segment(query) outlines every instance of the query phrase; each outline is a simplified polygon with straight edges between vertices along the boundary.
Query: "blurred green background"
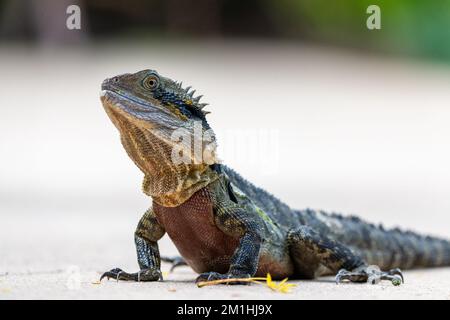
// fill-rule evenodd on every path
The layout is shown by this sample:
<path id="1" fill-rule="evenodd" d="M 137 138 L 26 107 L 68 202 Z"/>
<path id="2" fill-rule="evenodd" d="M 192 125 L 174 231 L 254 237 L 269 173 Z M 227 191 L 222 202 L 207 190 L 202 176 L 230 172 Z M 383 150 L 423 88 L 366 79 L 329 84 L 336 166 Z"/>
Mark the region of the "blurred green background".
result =
<path id="1" fill-rule="evenodd" d="M 269 0 L 165 0 L 142 1 L 138 0 L 118 1 L 94 0 L 89 1 L 17 0 L 0 0 L 0 38 L 3 42 L 20 42 L 69 44 L 80 41 L 94 41 L 119 37 L 145 40 L 147 38 L 165 40 L 188 38 L 258 38 L 310 42 L 386 54 L 401 55 L 448 62 L 450 58 L 450 0 L 421 1 L 417 0 Z M 82 9 L 82 33 L 71 33 L 61 27 L 65 22 L 65 10 L 69 4 L 78 4 Z M 367 7 L 372 4 L 377 4 L 381 9 L 382 30 L 368 30 L 366 26 Z"/>

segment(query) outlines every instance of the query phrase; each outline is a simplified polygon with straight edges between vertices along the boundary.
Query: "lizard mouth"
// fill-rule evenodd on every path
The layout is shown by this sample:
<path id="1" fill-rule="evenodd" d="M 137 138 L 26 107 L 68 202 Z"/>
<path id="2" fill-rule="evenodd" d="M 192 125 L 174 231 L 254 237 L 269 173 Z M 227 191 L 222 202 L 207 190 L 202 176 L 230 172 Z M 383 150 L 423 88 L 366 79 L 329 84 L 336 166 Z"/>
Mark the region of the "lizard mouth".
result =
<path id="1" fill-rule="evenodd" d="M 110 117 L 115 117 L 119 116 L 123 117 L 137 125 L 143 126 L 148 128 L 161 127 L 166 127 L 172 129 L 176 129 L 180 127 L 180 121 L 162 106 L 139 98 L 130 96 L 124 93 L 109 89 L 103 89 L 100 93 L 100 98 L 106 111 Z"/>
<path id="2" fill-rule="evenodd" d="M 123 93 L 109 89 L 103 89 L 100 93 L 100 98 L 106 98 L 112 100 L 116 100 L 120 102 L 122 100 L 133 102 L 134 108 L 134 109 L 144 111 L 149 111 L 149 108 L 156 108 L 156 106 L 144 100 L 137 97 L 130 96 L 124 93 Z M 163 111 L 162 109 L 158 108 L 159 110 Z"/>

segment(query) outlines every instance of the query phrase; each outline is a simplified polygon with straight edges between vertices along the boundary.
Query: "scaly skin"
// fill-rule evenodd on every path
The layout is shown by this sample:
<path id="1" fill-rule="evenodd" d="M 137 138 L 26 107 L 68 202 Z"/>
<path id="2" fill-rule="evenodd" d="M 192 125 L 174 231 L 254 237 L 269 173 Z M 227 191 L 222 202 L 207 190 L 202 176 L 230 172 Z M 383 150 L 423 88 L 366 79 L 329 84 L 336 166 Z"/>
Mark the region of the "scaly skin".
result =
<path id="1" fill-rule="evenodd" d="M 152 70 L 144 70 L 133 74 L 126 74 L 105 80 L 102 85 L 101 99 L 106 112 L 120 133 L 122 143 L 129 156 L 144 174 L 143 191 L 153 199 L 153 206 L 142 216 L 135 233 L 135 239 L 140 272 L 128 273 L 117 268 L 104 273 L 102 277 L 112 277 L 119 280 L 154 281 L 161 279 L 158 240 L 167 232 L 188 265 L 200 274 L 197 280 L 206 280 L 260 276 L 270 273 L 273 278 L 295 277 L 300 278 L 314 278 L 322 275 L 335 274 L 337 282 L 343 281 L 376 283 L 382 280 L 389 280 L 397 286 L 404 280 L 400 268 L 429 267 L 450 265 L 450 243 L 444 240 L 401 231 L 397 229 L 389 230 L 367 223 L 356 217 L 349 217 L 312 210 L 294 210 L 263 190 L 254 186 L 228 167 L 218 163 L 215 153 L 215 137 L 205 118 L 204 104 L 190 90 Z M 201 134 L 201 157 L 191 150 L 192 143 Z M 181 163 L 174 160 L 174 154 L 186 156 Z M 182 140 L 173 137 L 181 128 L 184 136 Z M 181 260 L 174 260 L 178 264 L 182 264 Z"/>

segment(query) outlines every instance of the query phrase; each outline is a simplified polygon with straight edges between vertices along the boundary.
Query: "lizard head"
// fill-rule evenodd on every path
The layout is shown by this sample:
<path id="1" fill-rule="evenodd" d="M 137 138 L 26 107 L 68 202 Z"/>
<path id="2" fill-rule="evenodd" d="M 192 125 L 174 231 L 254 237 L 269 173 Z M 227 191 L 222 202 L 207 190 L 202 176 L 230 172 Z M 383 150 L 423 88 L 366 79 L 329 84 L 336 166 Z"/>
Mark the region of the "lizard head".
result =
<path id="1" fill-rule="evenodd" d="M 206 170 L 208 166 L 216 162 L 215 153 L 215 137 L 205 118 L 206 112 L 202 109 L 207 105 L 200 102 L 201 96 L 194 96 L 195 91 L 189 87 L 183 88 L 182 84 L 160 75 L 155 70 L 144 70 L 136 73 L 120 75 L 104 80 L 101 87 L 101 100 L 105 110 L 113 123 L 120 132 L 122 143 L 128 154 L 140 169 L 145 173 L 147 180 L 153 184 L 147 193 L 171 193 L 184 188 L 181 184 L 194 177 L 199 177 Z M 195 142 L 200 136 L 200 156 L 195 150 Z M 164 181 L 168 179 L 172 182 Z"/>
<path id="2" fill-rule="evenodd" d="M 102 84 L 101 99 L 107 111 L 117 112 L 128 118 L 128 120 L 147 128 L 162 128 L 166 127 L 173 130 L 182 127 L 189 128 L 189 124 L 196 121 L 200 121 L 206 130 L 209 129 L 205 116 L 208 113 L 202 109 L 208 104 L 204 103 L 200 103 L 201 96 L 194 97 L 195 90 L 191 90 L 191 87 L 183 88 L 181 82 L 176 82 L 160 75 L 155 70 L 144 70 L 131 74 L 125 74 L 106 79 Z"/>

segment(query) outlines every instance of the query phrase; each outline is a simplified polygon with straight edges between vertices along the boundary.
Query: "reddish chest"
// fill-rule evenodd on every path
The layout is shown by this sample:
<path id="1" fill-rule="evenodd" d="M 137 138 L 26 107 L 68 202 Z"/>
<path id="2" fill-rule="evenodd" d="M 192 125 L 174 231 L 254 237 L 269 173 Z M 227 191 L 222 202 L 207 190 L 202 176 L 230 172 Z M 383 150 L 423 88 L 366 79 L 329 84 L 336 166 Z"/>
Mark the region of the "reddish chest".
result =
<path id="1" fill-rule="evenodd" d="M 204 188 L 195 193 L 189 200 L 177 207 L 164 207 L 154 202 L 153 207 L 159 223 L 164 226 L 167 233 L 187 263 L 198 273 L 209 271 L 225 272 L 229 269 L 230 259 L 238 244 L 238 239 L 228 236 L 218 229 L 214 223 L 212 201 L 208 189 Z"/>

